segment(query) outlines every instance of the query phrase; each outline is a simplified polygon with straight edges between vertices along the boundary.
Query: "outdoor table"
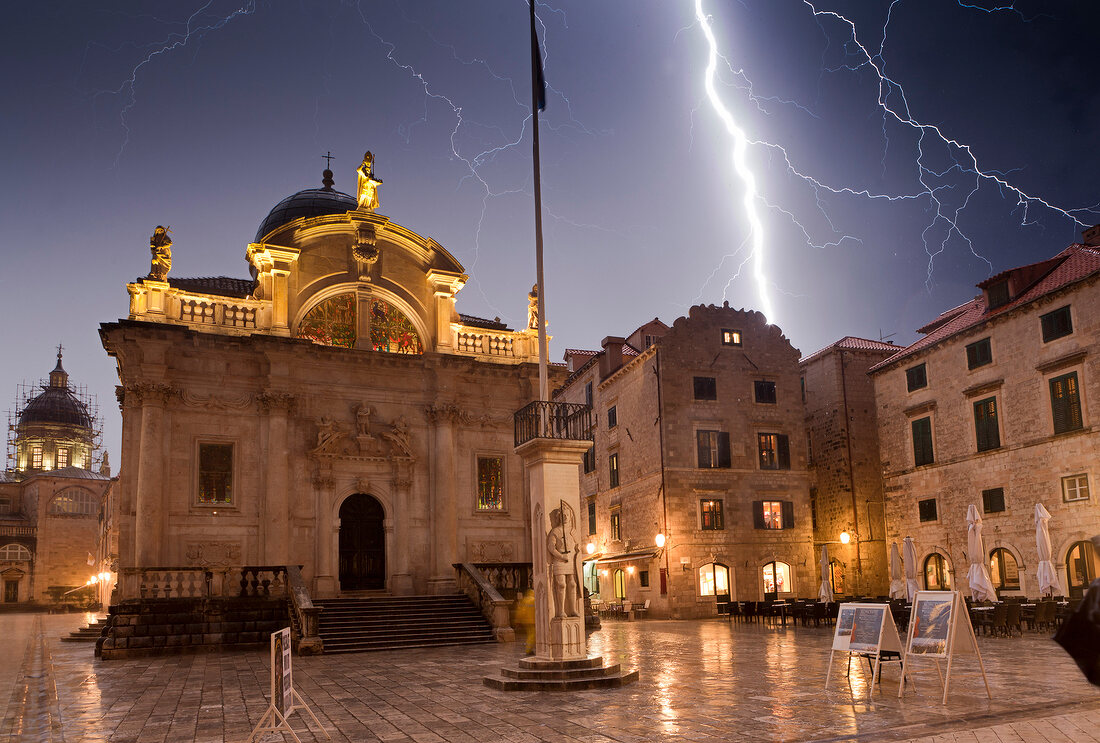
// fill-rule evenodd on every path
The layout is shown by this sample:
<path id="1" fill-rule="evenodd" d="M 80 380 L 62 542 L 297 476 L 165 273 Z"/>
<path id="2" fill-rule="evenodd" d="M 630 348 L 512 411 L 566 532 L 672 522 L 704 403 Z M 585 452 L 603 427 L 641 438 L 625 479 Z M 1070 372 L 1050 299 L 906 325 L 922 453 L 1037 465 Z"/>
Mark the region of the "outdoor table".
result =
<path id="1" fill-rule="evenodd" d="M 773 602 L 770 607 L 774 610 L 778 609 L 780 614 L 782 627 L 786 628 L 787 622 L 787 610 L 790 605 L 786 602 Z"/>

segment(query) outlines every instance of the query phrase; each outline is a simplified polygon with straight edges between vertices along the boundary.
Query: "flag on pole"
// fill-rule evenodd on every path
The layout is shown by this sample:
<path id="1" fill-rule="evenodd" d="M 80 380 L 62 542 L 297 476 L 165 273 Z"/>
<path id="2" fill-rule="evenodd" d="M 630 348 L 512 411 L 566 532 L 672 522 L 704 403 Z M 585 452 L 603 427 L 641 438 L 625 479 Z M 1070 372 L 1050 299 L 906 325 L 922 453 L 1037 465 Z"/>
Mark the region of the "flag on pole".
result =
<path id="1" fill-rule="evenodd" d="M 536 29 L 535 0 L 530 0 L 530 17 L 532 52 L 533 93 L 538 111 L 543 111 L 546 107 L 546 89 L 541 56 L 541 52 Z"/>

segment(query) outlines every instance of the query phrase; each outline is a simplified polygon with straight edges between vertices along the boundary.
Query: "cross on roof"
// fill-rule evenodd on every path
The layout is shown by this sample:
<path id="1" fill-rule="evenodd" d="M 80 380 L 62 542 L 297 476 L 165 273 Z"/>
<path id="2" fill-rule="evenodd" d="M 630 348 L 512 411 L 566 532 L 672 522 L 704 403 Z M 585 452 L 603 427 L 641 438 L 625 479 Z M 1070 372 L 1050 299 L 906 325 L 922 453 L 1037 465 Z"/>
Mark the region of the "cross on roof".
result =
<path id="1" fill-rule="evenodd" d="M 322 156 L 323 159 L 326 159 L 326 168 L 331 169 L 331 160 L 334 156 L 331 156 L 331 151 L 328 151 L 325 156 Z"/>
<path id="2" fill-rule="evenodd" d="M 63 346 L 59 343 L 58 347 L 57 348 L 57 354 L 59 359 L 61 358 L 62 354 Z"/>

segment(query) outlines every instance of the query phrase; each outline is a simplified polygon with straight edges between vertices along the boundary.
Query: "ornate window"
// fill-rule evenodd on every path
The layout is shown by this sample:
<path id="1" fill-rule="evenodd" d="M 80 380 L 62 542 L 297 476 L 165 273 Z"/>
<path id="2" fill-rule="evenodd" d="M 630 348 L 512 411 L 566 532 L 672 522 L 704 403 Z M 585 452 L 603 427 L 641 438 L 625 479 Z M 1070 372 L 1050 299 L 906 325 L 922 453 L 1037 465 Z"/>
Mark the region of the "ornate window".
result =
<path id="1" fill-rule="evenodd" d="M 199 458 L 198 503 L 213 505 L 233 503 L 233 444 L 207 444 L 199 444 L 198 460 Z"/>
<path id="2" fill-rule="evenodd" d="M 309 339 L 319 344 L 352 348 L 355 344 L 357 323 L 356 314 L 356 299 L 354 294 L 346 293 L 325 299 L 312 308 L 299 324 L 297 334 L 299 338 Z"/>
<path id="3" fill-rule="evenodd" d="M 487 511 L 504 510 L 503 493 L 503 457 L 477 457 L 478 479 L 478 490 L 477 509 Z"/>
<path id="4" fill-rule="evenodd" d="M 31 553 L 25 546 L 15 543 L 9 543 L 0 548 L 0 562 L 21 561 L 31 561 Z"/>
<path id="5" fill-rule="evenodd" d="M 86 491 L 78 489 L 69 489 L 61 492 L 51 500 L 48 509 L 48 515 L 93 516 L 99 513 L 99 501 L 94 495 Z"/>
<path id="6" fill-rule="evenodd" d="M 371 348 L 376 351 L 406 354 L 422 354 L 423 350 L 420 338 L 414 326 L 400 311 L 380 299 L 371 299 Z"/>

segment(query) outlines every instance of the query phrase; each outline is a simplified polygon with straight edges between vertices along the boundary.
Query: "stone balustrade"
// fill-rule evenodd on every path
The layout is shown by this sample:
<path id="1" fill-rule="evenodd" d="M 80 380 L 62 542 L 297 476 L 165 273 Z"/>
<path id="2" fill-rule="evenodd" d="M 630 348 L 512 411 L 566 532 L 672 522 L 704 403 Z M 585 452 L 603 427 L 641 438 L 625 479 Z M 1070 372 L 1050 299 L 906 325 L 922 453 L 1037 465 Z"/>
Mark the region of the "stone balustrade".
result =
<path id="1" fill-rule="evenodd" d="M 510 359 L 520 362 L 537 363 L 537 335 L 531 331 L 492 330 L 453 323 L 451 327 L 452 333 L 452 346 L 455 354 L 491 358 L 495 360 Z"/>
<path id="2" fill-rule="evenodd" d="M 494 637 L 500 642 L 507 642 L 515 640 L 515 632 L 511 625 L 511 601 L 504 599 L 476 566 L 470 563 L 453 563 L 459 590 L 466 594 L 480 609 L 483 615 L 493 628 Z"/>
<path id="3" fill-rule="evenodd" d="M 180 567 L 124 568 L 119 572 L 119 600 L 148 599 L 238 597 L 276 598 L 289 596 L 287 568 L 283 566 L 203 567 Z"/>
<path id="4" fill-rule="evenodd" d="M 141 283 L 129 284 L 130 304 L 129 319 L 185 325 L 197 329 L 207 328 L 221 332 L 240 332 L 271 331 L 271 301 L 251 298 L 235 298 L 193 293 L 171 286 L 167 283 L 147 280 Z"/>

